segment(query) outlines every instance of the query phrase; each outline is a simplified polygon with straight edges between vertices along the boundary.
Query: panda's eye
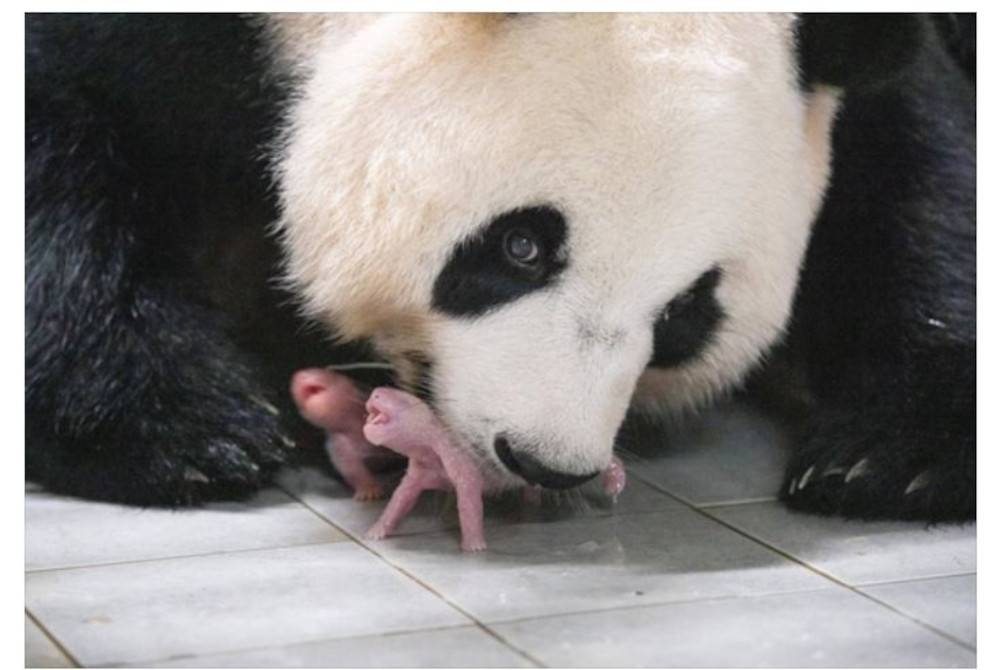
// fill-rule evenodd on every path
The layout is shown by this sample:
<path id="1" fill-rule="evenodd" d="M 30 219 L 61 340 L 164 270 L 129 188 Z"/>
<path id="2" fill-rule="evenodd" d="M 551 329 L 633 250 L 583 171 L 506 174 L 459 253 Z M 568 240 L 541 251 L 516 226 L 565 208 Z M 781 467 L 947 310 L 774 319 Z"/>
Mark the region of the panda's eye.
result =
<path id="1" fill-rule="evenodd" d="M 525 230 L 515 229 L 506 233 L 503 242 L 504 251 L 508 259 L 514 263 L 520 265 L 531 265 L 537 262 L 541 255 L 539 244 L 533 236 Z"/>
<path id="2" fill-rule="evenodd" d="M 567 246 L 568 228 L 566 219 L 559 209 L 545 204 L 509 210 L 500 214 L 467 238 L 458 243 L 436 279 L 433 287 L 432 306 L 439 311 L 452 316 L 474 318 L 554 284 L 569 262 Z"/>

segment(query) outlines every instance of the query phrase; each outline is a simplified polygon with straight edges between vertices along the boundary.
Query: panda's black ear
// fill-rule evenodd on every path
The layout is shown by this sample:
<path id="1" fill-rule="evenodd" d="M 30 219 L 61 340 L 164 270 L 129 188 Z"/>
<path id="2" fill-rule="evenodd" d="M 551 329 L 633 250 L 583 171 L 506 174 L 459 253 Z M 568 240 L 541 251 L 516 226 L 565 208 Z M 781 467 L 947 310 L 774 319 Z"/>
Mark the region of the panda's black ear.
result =
<path id="1" fill-rule="evenodd" d="M 796 32 L 801 82 L 806 86 L 823 84 L 846 88 L 877 85 L 886 82 L 912 62 L 927 37 L 928 20 L 922 15 L 897 13 L 887 14 L 838 14 L 807 13 L 799 15 Z"/>

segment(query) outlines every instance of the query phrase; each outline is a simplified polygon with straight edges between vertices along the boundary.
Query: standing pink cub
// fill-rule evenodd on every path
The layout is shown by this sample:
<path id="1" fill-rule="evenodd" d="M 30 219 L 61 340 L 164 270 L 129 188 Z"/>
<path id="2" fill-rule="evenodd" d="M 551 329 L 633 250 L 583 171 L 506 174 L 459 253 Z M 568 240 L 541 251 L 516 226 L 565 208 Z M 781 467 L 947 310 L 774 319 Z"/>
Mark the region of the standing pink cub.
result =
<path id="1" fill-rule="evenodd" d="M 453 443 L 444 427 L 427 405 L 414 396 L 397 389 L 381 387 L 374 390 L 365 406 L 369 414 L 363 429 L 364 435 L 370 442 L 387 447 L 409 458 L 406 474 L 394 493 L 384 513 L 367 534 L 368 539 L 380 539 L 392 533 L 397 524 L 410 512 L 424 489 L 452 490 L 456 492 L 463 551 L 479 551 L 486 548 L 483 526 L 483 478 L 474 461 Z"/>

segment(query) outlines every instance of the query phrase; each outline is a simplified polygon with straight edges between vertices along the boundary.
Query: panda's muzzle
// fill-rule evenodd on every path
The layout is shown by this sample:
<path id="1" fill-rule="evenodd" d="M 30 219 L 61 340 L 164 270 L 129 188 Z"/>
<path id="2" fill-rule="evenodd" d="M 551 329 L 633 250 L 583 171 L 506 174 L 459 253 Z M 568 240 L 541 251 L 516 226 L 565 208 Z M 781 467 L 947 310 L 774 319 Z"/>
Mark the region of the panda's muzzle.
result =
<path id="1" fill-rule="evenodd" d="M 516 450 L 512 448 L 509 439 L 504 436 L 498 436 L 494 442 L 494 449 L 499 459 L 508 470 L 524 479 L 529 483 L 553 489 L 567 489 L 580 485 L 596 476 L 599 472 L 595 472 L 581 475 L 562 472 L 554 470 L 544 465 L 537 459 L 525 450 Z"/>

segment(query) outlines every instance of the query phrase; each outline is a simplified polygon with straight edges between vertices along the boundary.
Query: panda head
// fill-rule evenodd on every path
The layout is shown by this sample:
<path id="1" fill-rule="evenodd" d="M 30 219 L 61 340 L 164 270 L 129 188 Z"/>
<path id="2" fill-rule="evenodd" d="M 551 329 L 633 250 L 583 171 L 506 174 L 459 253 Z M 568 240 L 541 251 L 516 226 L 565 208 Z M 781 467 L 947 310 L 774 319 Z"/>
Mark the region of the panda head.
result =
<path id="1" fill-rule="evenodd" d="M 288 274 L 309 313 L 344 338 L 370 338 L 399 369 L 405 382 L 426 391 L 446 424 L 498 482 L 569 486 L 608 466 L 617 430 L 633 398 L 649 407 L 691 407 L 740 379 L 784 329 L 808 235 L 828 177 L 829 128 L 837 104 L 833 93 L 799 85 L 794 18 L 783 15 L 439 15 L 431 14 L 307 20 L 300 17 L 274 30 L 301 79 L 278 164 Z"/>

